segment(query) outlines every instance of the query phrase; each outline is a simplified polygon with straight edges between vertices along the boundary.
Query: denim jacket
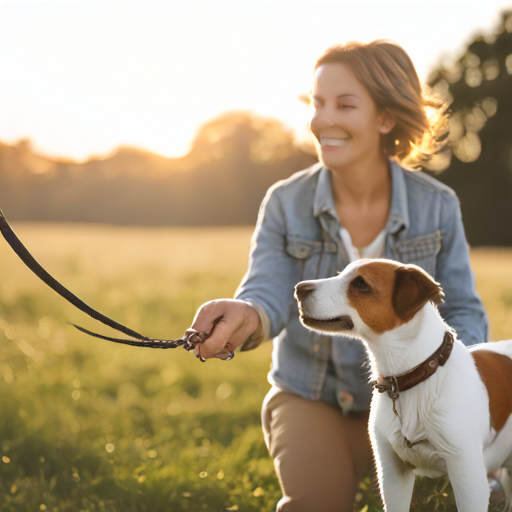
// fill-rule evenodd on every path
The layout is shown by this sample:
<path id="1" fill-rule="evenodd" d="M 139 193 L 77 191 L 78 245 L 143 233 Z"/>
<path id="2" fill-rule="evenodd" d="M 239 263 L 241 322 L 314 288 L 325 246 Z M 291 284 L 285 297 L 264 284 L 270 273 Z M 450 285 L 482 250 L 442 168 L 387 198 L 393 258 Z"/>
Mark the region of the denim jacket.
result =
<path id="1" fill-rule="evenodd" d="M 294 288 L 298 281 L 331 277 L 348 266 L 349 258 L 340 236 L 340 224 L 334 204 L 330 171 L 318 164 L 271 186 L 262 204 L 251 245 L 248 270 L 234 297 L 250 302 L 259 312 L 263 327 L 263 337 L 258 340 L 248 340 L 243 346 L 244 351 L 255 347 L 261 339 L 273 338 L 272 365 L 268 380 L 278 387 L 309 399 L 334 403 L 348 393 L 353 397 L 352 410 L 368 410 L 371 394 L 365 350 L 360 340 L 321 334 L 307 330 L 300 324 Z M 391 206 L 386 226 L 386 243 L 383 257 L 420 266 L 440 283 L 445 293 L 445 301 L 438 309 L 446 322 L 457 331 L 458 337 L 467 346 L 487 340 L 487 317 L 482 303 L 476 292 L 458 199 L 452 190 L 424 173 L 408 171 L 390 160 L 392 188 Z"/>

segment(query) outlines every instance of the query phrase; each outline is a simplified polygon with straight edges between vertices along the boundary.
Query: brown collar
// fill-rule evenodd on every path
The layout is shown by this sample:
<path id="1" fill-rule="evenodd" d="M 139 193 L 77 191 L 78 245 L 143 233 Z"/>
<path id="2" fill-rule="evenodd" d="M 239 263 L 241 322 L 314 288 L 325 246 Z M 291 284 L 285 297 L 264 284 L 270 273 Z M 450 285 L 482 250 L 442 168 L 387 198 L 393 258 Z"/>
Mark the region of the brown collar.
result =
<path id="1" fill-rule="evenodd" d="M 434 374 L 439 366 L 444 366 L 450 355 L 453 347 L 454 339 L 452 333 L 447 331 L 444 336 L 443 342 L 437 351 L 431 355 L 428 359 L 414 368 L 402 374 L 384 377 L 380 376 L 375 380 L 371 382 L 372 386 L 377 389 L 379 393 L 387 392 L 390 398 L 394 401 L 398 398 L 400 392 L 408 390 L 427 379 Z"/>

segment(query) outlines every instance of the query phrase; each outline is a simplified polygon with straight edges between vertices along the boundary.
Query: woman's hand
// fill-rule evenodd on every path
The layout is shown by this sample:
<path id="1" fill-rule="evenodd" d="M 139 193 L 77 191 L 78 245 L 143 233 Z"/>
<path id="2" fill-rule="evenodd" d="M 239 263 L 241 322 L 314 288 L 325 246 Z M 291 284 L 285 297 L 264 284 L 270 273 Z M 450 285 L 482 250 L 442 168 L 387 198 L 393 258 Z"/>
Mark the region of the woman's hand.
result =
<path id="1" fill-rule="evenodd" d="M 195 354 L 206 359 L 214 357 L 225 359 L 229 356 L 230 351 L 233 351 L 250 337 L 262 328 L 260 317 L 256 310 L 243 301 L 234 299 L 220 299 L 208 302 L 202 305 L 196 314 L 191 328 L 199 331 L 212 332 L 211 336 L 207 338 L 205 342 L 196 346 Z"/>

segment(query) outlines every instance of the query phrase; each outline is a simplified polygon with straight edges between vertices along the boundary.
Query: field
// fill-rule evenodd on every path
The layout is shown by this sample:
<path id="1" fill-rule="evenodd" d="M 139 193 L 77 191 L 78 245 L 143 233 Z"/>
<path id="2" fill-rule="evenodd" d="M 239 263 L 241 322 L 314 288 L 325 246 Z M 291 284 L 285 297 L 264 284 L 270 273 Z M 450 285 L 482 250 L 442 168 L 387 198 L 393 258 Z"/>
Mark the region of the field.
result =
<path id="1" fill-rule="evenodd" d="M 113 332 L 88 318 L 51 291 L 24 266 L 1 238 L 0 255 L 0 511 L 96 511 L 151 512 L 216 511 L 271 512 L 280 496 L 279 486 L 263 441 L 259 419 L 261 402 L 269 387 L 266 377 L 270 362 L 270 343 L 248 353 L 238 354 L 232 363 L 213 360 L 203 364 L 181 349 L 162 351 L 127 347 L 88 337 L 66 324 L 70 322 L 113 336 Z M 17 223 L 13 228 L 39 261 L 56 277 L 90 305 L 146 335 L 161 338 L 178 338 L 188 327 L 198 306 L 210 299 L 232 295 L 245 270 L 251 228 L 129 228 Z M 472 249 L 472 259 L 477 278 L 477 286 L 490 314 L 492 339 L 512 338 L 512 249 Z M 415 498 L 416 510 L 453 509 L 450 491 L 442 481 L 421 484 L 430 501 Z M 357 510 L 378 510 L 365 482 L 362 486 Z"/>

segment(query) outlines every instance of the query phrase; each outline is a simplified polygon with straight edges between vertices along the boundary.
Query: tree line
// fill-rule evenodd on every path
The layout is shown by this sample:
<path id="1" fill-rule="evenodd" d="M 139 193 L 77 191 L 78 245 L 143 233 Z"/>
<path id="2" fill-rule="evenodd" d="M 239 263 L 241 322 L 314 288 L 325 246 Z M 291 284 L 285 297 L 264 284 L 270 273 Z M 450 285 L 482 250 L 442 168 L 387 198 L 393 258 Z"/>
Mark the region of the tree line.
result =
<path id="1" fill-rule="evenodd" d="M 48 159 L 33 153 L 29 140 L 13 145 L 0 144 L 0 206 L 8 218 L 14 220 L 94 222 L 134 225 L 231 225 L 254 224 L 264 193 L 272 184 L 317 161 L 310 149 L 297 146 L 291 133 L 278 121 L 236 111 L 226 114 L 203 125 L 196 136 L 191 151 L 183 158 L 171 159 L 132 148 L 120 148 L 107 158 L 90 160 L 82 164 Z M 501 22 L 493 33 L 476 37 L 456 62 L 441 62 L 428 81 L 434 93 L 450 104 L 451 115 L 448 145 L 425 170 L 454 189 L 459 196 L 468 240 L 472 245 L 512 245 L 512 11 L 503 13 Z"/>

